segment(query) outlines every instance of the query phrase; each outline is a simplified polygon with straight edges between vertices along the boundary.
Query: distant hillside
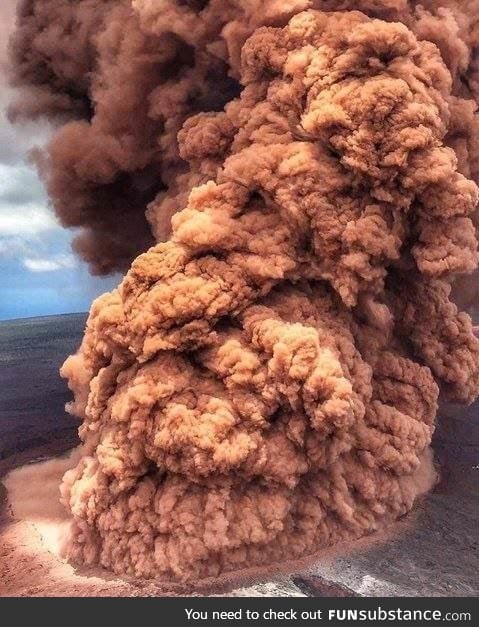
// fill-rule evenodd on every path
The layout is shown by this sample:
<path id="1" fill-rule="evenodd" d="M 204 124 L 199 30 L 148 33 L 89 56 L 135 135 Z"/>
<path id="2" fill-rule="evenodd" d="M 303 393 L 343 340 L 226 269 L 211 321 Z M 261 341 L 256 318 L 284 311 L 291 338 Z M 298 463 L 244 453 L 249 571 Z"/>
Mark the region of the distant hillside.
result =
<path id="1" fill-rule="evenodd" d="M 8 321 L 0 322 L 0 459 L 29 448 L 41 445 L 57 439 L 71 442 L 74 438 L 78 423 L 64 411 L 65 403 L 72 397 L 65 382 L 60 377 L 58 371 L 65 358 L 78 348 L 83 333 L 87 314 L 70 314 Z"/>

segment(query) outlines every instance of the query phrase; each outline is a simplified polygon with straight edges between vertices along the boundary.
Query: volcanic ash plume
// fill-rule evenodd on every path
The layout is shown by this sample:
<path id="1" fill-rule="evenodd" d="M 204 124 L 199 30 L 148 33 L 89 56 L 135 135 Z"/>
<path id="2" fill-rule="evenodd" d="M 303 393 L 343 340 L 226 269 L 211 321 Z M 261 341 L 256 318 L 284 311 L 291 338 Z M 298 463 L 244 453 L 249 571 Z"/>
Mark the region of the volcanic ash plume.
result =
<path id="1" fill-rule="evenodd" d="M 451 282 L 457 274 L 473 272 L 478 260 L 473 214 L 477 204 L 474 85 L 472 2 L 416 7 L 405 1 L 361 2 L 364 13 L 347 9 L 358 2 L 134 2 L 101 2 L 104 20 L 92 19 L 87 40 L 94 45 L 71 71 L 73 85 L 91 95 L 91 120 L 67 122 L 54 139 L 43 164 L 58 212 L 88 229 L 99 265 L 111 253 L 109 235 L 128 250 L 143 244 L 127 226 L 141 214 L 142 203 L 121 210 L 147 169 L 152 191 L 162 189 L 146 213 L 159 243 L 135 260 L 119 288 L 94 302 L 80 351 L 62 367 L 76 398 L 70 410 L 82 418 L 83 457 L 65 476 L 60 491 L 73 520 L 67 555 L 75 562 L 102 565 L 118 573 L 147 577 L 200 577 L 310 554 L 322 547 L 370 533 L 407 512 L 430 485 L 433 472 L 429 450 L 440 390 L 450 400 L 471 402 L 479 392 L 479 342 L 472 334 L 470 318 L 450 301 Z M 19 24 L 28 24 L 40 4 L 28 1 Z M 93 10 L 95 3 L 88 0 L 62 7 L 66 11 Z M 161 224 L 173 214 L 171 236 L 161 243 Z M 42 59 L 51 74 L 65 78 L 45 52 Z"/>

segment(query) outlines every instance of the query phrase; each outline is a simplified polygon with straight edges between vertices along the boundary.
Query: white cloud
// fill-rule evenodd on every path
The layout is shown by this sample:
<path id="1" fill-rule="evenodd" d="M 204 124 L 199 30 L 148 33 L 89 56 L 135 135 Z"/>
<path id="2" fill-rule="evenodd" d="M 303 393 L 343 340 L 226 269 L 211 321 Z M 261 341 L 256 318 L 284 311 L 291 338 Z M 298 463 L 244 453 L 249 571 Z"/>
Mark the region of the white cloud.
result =
<path id="1" fill-rule="evenodd" d="M 32 235 L 51 230 L 60 228 L 52 213 L 47 207 L 34 203 L 29 203 L 22 207 L 17 207 L 0 206 L 0 237 L 8 237 L 24 235 Z"/>
<path id="2" fill-rule="evenodd" d="M 27 258 L 23 259 L 23 264 L 25 268 L 32 272 L 51 272 L 75 267 L 76 261 L 72 255 L 59 255 L 49 258 Z"/>
<path id="3" fill-rule="evenodd" d="M 30 254 L 34 245 L 34 243 L 21 237 L 2 237 L 0 234 L 0 257 L 14 257 L 14 256 Z"/>

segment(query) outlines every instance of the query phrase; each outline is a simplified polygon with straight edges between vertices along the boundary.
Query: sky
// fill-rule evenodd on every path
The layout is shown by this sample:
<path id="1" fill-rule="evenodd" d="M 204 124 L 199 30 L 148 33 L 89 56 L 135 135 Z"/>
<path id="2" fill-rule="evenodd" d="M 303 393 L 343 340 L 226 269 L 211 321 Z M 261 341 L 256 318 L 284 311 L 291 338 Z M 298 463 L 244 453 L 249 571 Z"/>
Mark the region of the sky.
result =
<path id="1" fill-rule="evenodd" d="M 7 86 L 6 69 L 6 43 L 14 24 L 14 10 L 15 0 L 0 0 L 0 320 L 64 313 L 87 311 L 92 300 L 100 294 L 113 288 L 119 281 L 119 276 L 105 279 L 90 276 L 87 267 L 71 251 L 71 241 L 75 233 L 64 229 L 57 223 L 41 183 L 34 168 L 29 162 L 29 150 L 45 143 L 51 131 L 46 125 L 33 124 L 20 127 L 11 125 L 6 117 L 6 110 L 15 93 Z"/>

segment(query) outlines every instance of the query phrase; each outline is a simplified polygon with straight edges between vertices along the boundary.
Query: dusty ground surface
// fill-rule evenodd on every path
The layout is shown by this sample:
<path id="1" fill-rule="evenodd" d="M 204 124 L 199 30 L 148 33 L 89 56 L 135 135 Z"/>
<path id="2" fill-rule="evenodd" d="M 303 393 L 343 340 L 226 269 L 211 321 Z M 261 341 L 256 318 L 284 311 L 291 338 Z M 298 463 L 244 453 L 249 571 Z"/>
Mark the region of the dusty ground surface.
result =
<path id="1" fill-rule="evenodd" d="M 479 534 L 477 526 L 479 511 L 479 403 L 466 409 L 449 407 L 442 410 L 434 445 L 441 468 L 441 481 L 433 492 L 407 517 L 381 535 L 316 556 L 306 562 L 285 564 L 282 568 L 244 572 L 221 580 L 200 582 L 187 588 L 162 582 L 140 582 L 121 579 L 99 570 L 76 569 L 57 558 L 55 535 L 62 524 L 62 514 L 54 504 L 44 512 L 39 506 L 46 501 L 47 481 L 40 492 L 30 494 L 20 503 L 22 495 L 11 491 L 10 503 L 5 489 L 0 482 L 0 596 L 142 596 L 179 594 L 245 596 L 476 596 L 479 592 Z M 64 413 L 63 406 L 69 395 L 58 375 L 58 366 L 80 341 L 85 315 L 73 315 L 0 323 L 0 477 L 21 466 L 64 453 L 76 444 L 76 422 Z M 42 471 L 32 466 L 33 476 Z"/>

